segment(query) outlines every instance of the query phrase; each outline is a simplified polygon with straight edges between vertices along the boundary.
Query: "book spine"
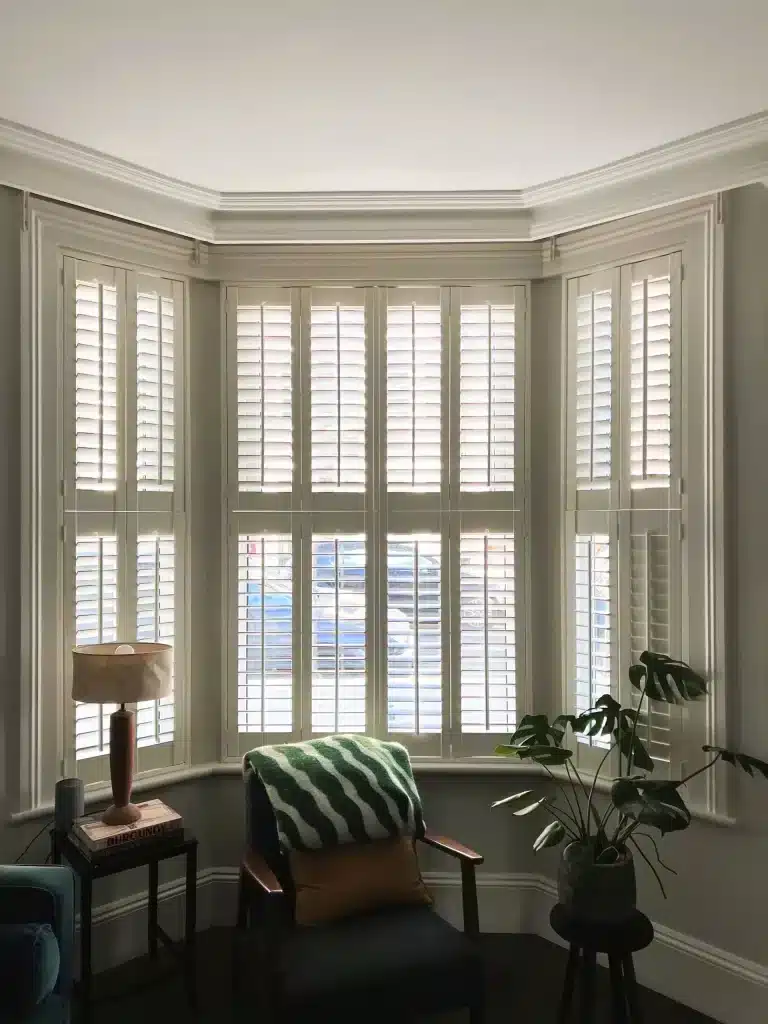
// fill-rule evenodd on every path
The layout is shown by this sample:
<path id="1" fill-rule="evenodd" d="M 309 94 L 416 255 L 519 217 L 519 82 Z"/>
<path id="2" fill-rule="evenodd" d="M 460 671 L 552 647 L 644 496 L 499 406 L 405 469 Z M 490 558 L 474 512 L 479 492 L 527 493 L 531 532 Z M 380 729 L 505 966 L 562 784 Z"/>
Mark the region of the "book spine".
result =
<path id="1" fill-rule="evenodd" d="M 101 852 L 107 850 L 114 850 L 145 841 L 177 833 L 183 830 L 183 824 L 181 820 L 167 822 L 163 822 L 125 831 L 125 832 L 95 841 L 88 836 L 87 832 L 77 829 L 75 833 L 80 843 L 85 845 L 88 850 L 95 852 Z"/>

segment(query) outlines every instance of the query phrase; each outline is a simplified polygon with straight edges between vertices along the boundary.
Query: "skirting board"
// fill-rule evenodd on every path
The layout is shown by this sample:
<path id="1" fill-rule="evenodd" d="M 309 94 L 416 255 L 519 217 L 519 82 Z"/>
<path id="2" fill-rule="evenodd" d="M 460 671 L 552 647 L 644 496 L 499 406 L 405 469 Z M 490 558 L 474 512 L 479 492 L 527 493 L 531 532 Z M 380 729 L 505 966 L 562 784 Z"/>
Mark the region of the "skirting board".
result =
<path id="1" fill-rule="evenodd" d="M 768 968 L 657 924 L 654 944 L 636 957 L 636 970 L 640 982 L 725 1024 L 764 1024 L 768 1018 Z M 478 896 L 481 927 L 484 932 L 534 933 L 554 942 L 561 942 L 549 927 L 549 912 L 556 896 L 553 880 L 535 874 L 478 873 Z M 102 970 L 146 953 L 147 915 L 147 893 L 141 892 L 94 909 L 94 970 Z M 231 924 L 235 917 L 237 869 L 229 867 L 202 869 L 198 876 L 197 929 Z M 448 872 L 425 873 L 425 879 L 434 897 L 437 910 L 451 922 L 461 927 L 461 876 Z M 160 885 L 160 922 L 172 936 L 182 936 L 184 914 L 184 879 L 177 879 Z"/>

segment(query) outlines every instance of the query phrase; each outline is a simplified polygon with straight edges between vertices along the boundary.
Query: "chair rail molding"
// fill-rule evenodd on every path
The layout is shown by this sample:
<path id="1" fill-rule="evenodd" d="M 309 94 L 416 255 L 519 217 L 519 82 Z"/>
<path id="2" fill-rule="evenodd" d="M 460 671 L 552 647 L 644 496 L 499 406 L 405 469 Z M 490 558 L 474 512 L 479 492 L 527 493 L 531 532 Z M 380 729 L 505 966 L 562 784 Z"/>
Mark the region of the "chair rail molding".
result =
<path id="1" fill-rule="evenodd" d="M 581 173 L 522 189 L 451 192 L 226 192 L 198 186 L 0 118 L 0 184 L 211 243 L 238 244 L 248 243 L 533 241 L 740 186 L 768 180 L 768 110 Z"/>

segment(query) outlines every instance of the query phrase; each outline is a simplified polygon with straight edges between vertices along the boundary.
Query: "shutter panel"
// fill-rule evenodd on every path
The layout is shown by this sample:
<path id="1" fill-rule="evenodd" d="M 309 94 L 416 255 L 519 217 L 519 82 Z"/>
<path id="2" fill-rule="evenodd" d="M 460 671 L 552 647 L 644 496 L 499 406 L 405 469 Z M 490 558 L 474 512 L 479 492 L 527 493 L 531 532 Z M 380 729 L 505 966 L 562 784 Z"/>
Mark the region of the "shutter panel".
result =
<path id="1" fill-rule="evenodd" d="M 600 289 L 578 294 L 576 310 L 575 437 L 575 472 L 577 486 L 605 485 L 610 482 L 612 466 L 612 449 L 613 405 L 612 401 L 613 323 L 612 295 L 610 289 Z"/>
<path id="2" fill-rule="evenodd" d="M 175 630 L 175 544 L 173 535 L 142 535 L 137 539 L 137 613 L 136 636 L 139 641 L 174 644 Z M 170 696 L 154 701 L 140 701 L 136 709 L 136 733 L 138 747 L 173 741 L 174 735 L 174 698 Z"/>
<path id="3" fill-rule="evenodd" d="M 137 485 L 139 490 L 157 490 L 172 491 L 174 487 L 175 425 L 174 392 L 174 299 L 155 291 L 138 291 L 136 298 L 136 327 Z"/>
<path id="4" fill-rule="evenodd" d="M 583 713 L 605 694 L 612 694 L 615 677 L 614 651 L 617 629 L 615 586 L 609 536 L 605 534 L 577 534 L 574 543 L 574 577 L 573 630 L 575 649 L 575 709 L 577 714 Z M 580 742 L 606 748 L 611 742 L 610 737 L 580 737 Z"/>
<path id="5" fill-rule="evenodd" d="M 113 284 L 78 279 L 75 284 L 75 427 L 74 432 L 75 454 L 75 482 L 77 489 L 116 491 L 118 474 L 118 409 L 117 392 L 118 308 L 117 289 Z"/>
<path id="6" fill-rule="evenodd" d="M 387 312 L 387 382 L 386 409 L 387 447 L 387 482 L 389 491 L 432 492 L 439 491 L 441 483 L 441 403 L 442 373 L 441 310 L 439 305 L 414 303 L 389 305 Z"/>
<path id="7" fill-rule="evenodd" d="M 281 492 L 291 490 L 293 477 L 292 370 L 291 310 L 289 304 L 262 303 L 237 306 L 236 347 L 237 369 L 237 458 L 239 489 L 243 491 Z"/>
<path id="8" fill-rule="evenodd" d="M 513 490 L 514 486 L 515 396 L 515 308 L 513 304 L 498 304 L 487 302 L 478 304 L 461 304 L 460 313 L 460 485 L 463 491 Z"/>
<path id="9" fill-rule="evenodd" d="M 514 731 L 516 720 L 515 607 L 515 556 L 514 539 L 511 534 L 466 533 L 460 540 L 460 671 L 461 731 L 465 733 L 509 733 Z"/>
<path id="10" fill-rule="evenodd" d="M 313 491 L 366 491 L 366 342 L 365 309 L 363 305 L 336 303 L 332 305 L 312 305 L 310 318 L 311 380 L 311 470 Z"/>
<path id="11" fill-rule="evenodd" d="M 313 733 L 352 732 L 366 732 L 367 633 L 366 594 L 366 535 L 314 534 L 312 540 L 311 611 L 311 720 Z"/>
<path id="12" fill-rule="evenodd" d="M 237 714 L 238 732 L 290 735 L 293 727 L 293 573 L 292 541 L 290 534 L 242 534 L 238 540 Z"/>
<path id="13" fill-rule="evenodd" d="M 631 285 L 630 372 L 630 471 L 633 486 L 644 484 L 652 486 L 668 485 L 671 472 L 671 375 L 672 350 L 671 278 L 666 274 L 633 281 Z"/>
<path id="14" fill-rule="evenodd" d="M 118 564 L 117 541 L 116 536 L 80 535 L 75 540 L 74 633 L 76 645 L 116 642 L 118 638 Z M 118 705 L 76 702 L 75 707 L 75 759 L 79 760 L 109 753 L 109 717 Z"/>
<path id="15" fill-rule="evenodd" d="M 441 595 L 441 540 L 438 534 L 389 534 L 387 541 L 387 663 L 388 731 L 392 733 L 429 734 L 442 732 L 442 644 Z"/>

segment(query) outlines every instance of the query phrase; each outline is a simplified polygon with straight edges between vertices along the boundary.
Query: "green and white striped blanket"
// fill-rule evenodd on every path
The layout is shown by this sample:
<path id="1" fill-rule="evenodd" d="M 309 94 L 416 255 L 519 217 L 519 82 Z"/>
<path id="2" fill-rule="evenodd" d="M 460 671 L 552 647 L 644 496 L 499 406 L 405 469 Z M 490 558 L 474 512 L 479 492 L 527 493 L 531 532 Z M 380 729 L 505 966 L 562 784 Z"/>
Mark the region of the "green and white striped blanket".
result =
<path id="1" fill-rule="evenodd" d="M 400 835 L 424 835 L 424 826 L 421 803 L 406 749 L 402 745 L 362 736 L 336 735 L 315 740 L 257 748 L 244 755 L 244 773 L 256 772 L 262 781 L 274 811 L 280 843 L 284 850 L 309 850 Z"/>

